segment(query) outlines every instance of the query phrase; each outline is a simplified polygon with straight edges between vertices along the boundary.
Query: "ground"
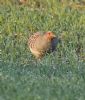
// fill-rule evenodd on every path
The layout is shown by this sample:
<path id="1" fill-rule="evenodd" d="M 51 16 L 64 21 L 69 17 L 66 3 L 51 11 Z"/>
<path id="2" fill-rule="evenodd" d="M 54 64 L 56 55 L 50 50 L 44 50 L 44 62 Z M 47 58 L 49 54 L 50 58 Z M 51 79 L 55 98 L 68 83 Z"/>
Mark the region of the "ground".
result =
<path id="1" fill-rule="evenodd" d="M 14 2 L 6 0 L 1 0 L 2 4 L 0 2 L 0 100 L 85 100 L 85 12 L 84 7 L 79 8 L 75 6 L 71 6 L 67 3 L 62 4 L 60 1 L 56 0 L 39 0 L 41 1 L 35 0 L 31 0 L 26 4 L 19 5 L 18 1 Z M 29 50 L 27 46 L 27 40 L 30 35 L 34 32 L 38 32 L 36 31 L 40 31 L 44 32 L 49 31 L 55 32 L 56 36 L 60 36 L 62 35 L 63 37 L 61 41 L 57 46 L 57 50 L 55 53 L 44 55 L 46 56 L 41 59 L 41 61 L 37 61 L 34 57 Z M 77 3 L 71 1 L 71 3 Z"/>

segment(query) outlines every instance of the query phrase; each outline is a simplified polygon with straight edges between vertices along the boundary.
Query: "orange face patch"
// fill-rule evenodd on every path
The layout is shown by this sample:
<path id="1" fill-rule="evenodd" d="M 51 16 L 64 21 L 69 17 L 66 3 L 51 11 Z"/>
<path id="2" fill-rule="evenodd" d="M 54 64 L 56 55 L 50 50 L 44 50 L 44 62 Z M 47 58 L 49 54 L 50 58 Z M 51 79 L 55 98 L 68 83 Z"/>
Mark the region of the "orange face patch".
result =
<path id="1" fill-rule="evenodd" d="M 50 32 L 47 32 L 45 33 L 46 37 L 50 40 L 56 37 L 54 34 L 55 33 L 53 33 L 49 31 Z"/>

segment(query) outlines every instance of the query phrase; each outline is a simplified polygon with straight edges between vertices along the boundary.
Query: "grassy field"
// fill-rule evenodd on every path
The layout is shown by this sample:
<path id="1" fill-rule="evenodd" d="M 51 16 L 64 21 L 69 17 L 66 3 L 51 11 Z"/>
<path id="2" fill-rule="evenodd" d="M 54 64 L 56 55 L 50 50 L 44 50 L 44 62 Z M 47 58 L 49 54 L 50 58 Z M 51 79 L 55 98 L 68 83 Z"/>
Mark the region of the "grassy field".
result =
<path id="1" fill-rule="evenodd" d="M 85 100 L 85 11 L 84 7 L 82 7 L 70 6 L 71 3 L 76 4 L 77 0 L 74 2 L 67 3 L 66 0 L 65 1 L 64 3 L 59 2 L 59 0 L 28 0 L 28 4 L 19 5 L 18 1 L 16 0 L 0 0 L 0 100 Z M 50 55 L 46 55 L 41 61 L 37 62 L 30 52 L 27 46 L 27 40 L 30 34 L 34 32 L 39 31 L 45 32 L 50 30 L 54 32 L 57 36 L 62 36 L 60 35 L 64 34 L 61 43 L 59 43 L 57 47 L 57 52 L 56 50 L 55 55 L 51 54 Z"/>

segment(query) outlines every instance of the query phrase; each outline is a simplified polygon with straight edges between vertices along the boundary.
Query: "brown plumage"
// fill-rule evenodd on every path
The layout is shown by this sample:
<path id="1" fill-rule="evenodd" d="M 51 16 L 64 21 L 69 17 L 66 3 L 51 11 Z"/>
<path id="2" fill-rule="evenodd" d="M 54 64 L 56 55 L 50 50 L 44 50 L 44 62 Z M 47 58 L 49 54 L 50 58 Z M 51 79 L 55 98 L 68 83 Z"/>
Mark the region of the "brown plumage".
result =
<path id="1" fill-rule="evenodd" d="M 32 34 L 28 40 L 28 45 L 30 50 L 34 56 L 38 59 L 42 58 L 45 54 L 47 52 L 52 49 L 52 40 L 57 37 L 53 34 L 53 33 L 49 31 L 50 32 L 43 33 L 45 34 L 41 34 L 38 32 L 33 34 L 33 36 Z M 53 47 L 53 49 L 55 49 L 55 45 Z M 56 41 L 53 41 L 54 44 L 55 42 Z"/>
<path id="2" fill-rule="evenodd" d="M 22 4 L 26 4 L 27 2 L 27 0 L 19 0 L 19 3 Z"/>

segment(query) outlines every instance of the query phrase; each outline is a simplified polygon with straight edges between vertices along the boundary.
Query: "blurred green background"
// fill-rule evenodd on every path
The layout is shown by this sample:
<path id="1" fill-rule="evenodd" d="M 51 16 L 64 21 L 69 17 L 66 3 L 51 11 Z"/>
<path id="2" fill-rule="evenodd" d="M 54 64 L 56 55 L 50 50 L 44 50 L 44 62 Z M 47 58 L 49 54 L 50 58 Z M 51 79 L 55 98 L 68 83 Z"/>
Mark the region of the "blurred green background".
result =
<path id="1" fill-rule="evenodd" d="M 27 0 L 25 4 L 20 4 L 20 0 L 0 0 L 0 100 L 85 100 L 85 4 L 84 6 L 85 2 L 84 0 Z M 53 54 L 47 55 L 40 61 L 37 62 L 30 52 L 27 46 L 27 40 L 30 34 L 31 34 L 38 31 L 40 31 L 44 32 L 49 31 L 53 31 L 56 35 L 57 36 L 61 36 L 63 33 L 63 37 L 61 41 L 62 42 L 57 45 L 57 50 L 53 56 Z"/>

